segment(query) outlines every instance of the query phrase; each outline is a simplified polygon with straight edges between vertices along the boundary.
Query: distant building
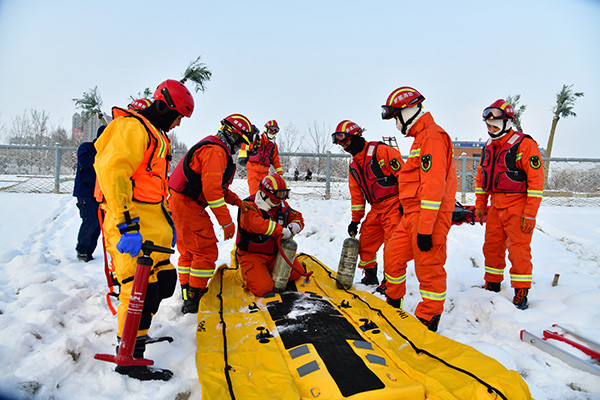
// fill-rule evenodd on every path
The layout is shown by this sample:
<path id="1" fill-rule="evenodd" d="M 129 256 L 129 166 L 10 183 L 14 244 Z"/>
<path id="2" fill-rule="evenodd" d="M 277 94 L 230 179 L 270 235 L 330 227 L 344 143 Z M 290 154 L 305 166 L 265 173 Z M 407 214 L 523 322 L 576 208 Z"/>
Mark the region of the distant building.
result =
<path id="1" fill-rule="evenodd" d="M 90 118 L 89 120 L 84 123 L 81 114 L 77 113 L 74 113 L 72 119 L 72 138 L 74 143 L 77 144 L 87 141 L 91 141 L 96 138 L 96 136 L 98 129 L 101 125 L 101 122 L 99 118 L 95 116 Z M 108 122 L 112 121 L 112 117 L 108 116 L 105 116 Z"/>

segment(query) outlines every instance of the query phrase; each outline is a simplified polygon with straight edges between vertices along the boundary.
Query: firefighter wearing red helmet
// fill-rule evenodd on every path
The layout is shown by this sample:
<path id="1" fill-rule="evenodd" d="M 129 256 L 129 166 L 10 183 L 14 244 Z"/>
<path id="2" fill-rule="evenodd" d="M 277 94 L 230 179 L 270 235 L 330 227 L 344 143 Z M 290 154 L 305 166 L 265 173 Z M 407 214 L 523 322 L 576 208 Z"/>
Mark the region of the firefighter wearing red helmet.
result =
<path id="1" fill-rule="evenodd" d="M 349 186 L 351 197 L 351 206 L 352 220 L 348 227 L 349 236 L 356 236 L 358 232 L 358 226 L 365 215 L 366 209 L 365 205 L 369 202 L 370 208 L 360 228 L 359 267 L 363 269 L 364 273 L 361 283 L 368 285 L 376 285 L 380 283 L 377 277 L 377 252 L 383 243 L 387 246 L 388 241 L 399 222 L 401 217 L 401 208 L 398 196 L 398 185 L 397 180 L 404 163 L 398 150 L 382 142 L 375 141 L 367 142 L 362 135 L 364 130 L 354 122 L 347 120 L 343 120 L 337 126 L 335 131 L 332 135 L 333 143 L 341 146 L 344 150 L 352 155 L 352 161 L 349 167 Z"/>
<path id="2" fill-rule="evenodd" d="M 481 225 L 485 213 L 487 212 L 487 220 L 483 250 L 485 261 L 485 289 L 496 292 L 500 291 L 506 265 L 505 254 L 508 248 L 508 256 L 511 263 L 510 274 L 511 285 L 514 289 L 513 304 L 519 309 L 525 309 L 529 306 L 527 296 L 532 283 L 531 241 L 538 210 L 541 203 L 544 183 L 544 175 L 542 159 L 537 143 L 530 136 L 514 130 L 512 126 L 515 116 L 513 107 L 503 99 L 499 99 L 483 110 L 483 118 L 490 138 L 485 144 L 477 171 L 476 180 L 476 215 Z"/>
<path id="3" fill-rule="evenodd" d="M 299 233 L 304 228 L 304 221 L 301 213 L 291 208 L 287 202 L 289 195 L 289 189 L 283 177 L 276 173 L 271 173 L 261 180 L 258 191 L 244 199 L 256 208 L 245 212 L 238 213 L 238 229 L 236 244 L 235 258 L 241 269 L 246 286 L 255 296 L 263 296 L 273 290 L 274 285 L 271 275 L 278 250 L 276 243 L 278 237 L 286 239 Z M 298 271 L 304 271 L 304 268 L 298 260 L 294 259 L 294 265 L 289 280 L 295 280 L 301 277 Z"/>
<path id="4" fill-rule="evenodd" d="M 167 203 L 169 166 L 171 158 L 171 146 L 167 132 L 179 125 L 183 117 L 192 115 L 194 104 L 192 96 L 182 84 L 176 81 L 168 80 L 159 85 L 154 95 L 155 101 L 144 109 L 122 108 L 116 107 L 112 108 L 113 120 L 94 144 L 97 151 L 94 167 L 97 175 L 98 195 L 105 213 L 103 227 L 107 249 L 111 257 L 117 279 L 121 286 L 119 298 L 117 338 L 121 339 L 136 268 L 136 263 L 143 241 L 151 241 L 156 245 L 169 248 L 174 246 L 175 234 Z M 147 290 L 133 354 L 135 358 L 143 358 L 148 330 L 161 301 L 173 294 L 177 279 L 176 271 L 169 260 L 169 254 L 155 252 L 151 255 L 154 262 L 148 282 Z M 144 366 L 118 366 L 114 369 L 120 373 L 141 380 L 169 380 L 172 376 L 172 371 Z"/>
<path id="5" fill-rule="evenodd" d="M 183 301 L 182 313 L 197 313 L 200 298 L 206 291 L 207 283 L 213 275 L 218 254 L 217 240 L 208 210 L 212 212 L 224 232 L 225 241 L 234 237 L 235 227 L 226 204 L 234 205 L 245 210 L 246 205 L 229 187 L 234 177 L 236 168 L 232 157 L 240 148 L 241 144 L 249 144 L 253 142 L 255 133 L 249 120 L 241 114 L 233 114 L 221 120 L 221 126 L 216 135 L 208 136 L 194 145 L 181 160 L 170 177 L 169 184 L 171 195 L 169 199 L 178 234 L 177 247 L 180 254 L 178 261 L 178 269 Z"/>
<path id="6" fill-rule="evenodd" d="M 407 262 L 413 259 L 422 299 L 414 313 L 429 330 L 436 331 L 442 314 L 446 295 L 446 273 L 444 267 L 446 259 L 446 238 L 451 225 L 451 219 L 455 206 L 455 197 L 457 181 L 453 155 L 453 145 L 450 137 L 433 119 L 430 113 L 423 110 L 424 96 L 414 89 L 406 86 L 394 90 L 389 96 L 382 108 L 382 119 L 395 119 L 397 129 L 405 136 L 414 138 L 408 159 L 401 171 L 398 180 L 400 201 L 405 212 L 384 251 L 384 261 L 387 283 L 386 295 L 388 303 L 401 309 L 403 297 L 406 292 L 406 276 Z"/>
<path id="7" fill-rule="evenodd" d="M 278 147 L 275 141 L 276 135 L 279 131 L 279 127 L 276 120 L 269 120 L 265 125 L 265 131 L 259 136 L 259 140 L 251 146 L 242 146 L 238 158 L 239 164 L 247 168 L 247 177 L 250 195 L 255 193 L 258 189 L 260 183 L 265 176 L 269 174 L 270 166 L 274 168 L 276 173 L 283 176 L 283 168 L 281 167 Z"/>

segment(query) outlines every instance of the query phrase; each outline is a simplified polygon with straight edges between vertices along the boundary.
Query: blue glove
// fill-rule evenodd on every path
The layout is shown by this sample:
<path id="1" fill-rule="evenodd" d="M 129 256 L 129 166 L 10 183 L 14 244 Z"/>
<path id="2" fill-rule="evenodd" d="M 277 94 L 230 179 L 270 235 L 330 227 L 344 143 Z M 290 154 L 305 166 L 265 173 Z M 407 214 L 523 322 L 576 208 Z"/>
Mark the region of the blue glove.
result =
<path id="1" fill-rule="evenodd" d="M 176 244 L 177 238 L 177 234 L 176 229 L 174 224 L 173 227 L 173 239 L 171 247 L 174 248 Z"/>
<path id="2" fill-rule="evenodd" d="M 138 255 L 142 247 L 143 240 L 142 236 L 139 232 L 139 218 L 135 218 L 128 223 L 126 222 L 117 225 L 118 230 L 121 234 L 121 238 L 117 244 L 117 250 L 121 253 L 127 253 L 134 257 Z"/>

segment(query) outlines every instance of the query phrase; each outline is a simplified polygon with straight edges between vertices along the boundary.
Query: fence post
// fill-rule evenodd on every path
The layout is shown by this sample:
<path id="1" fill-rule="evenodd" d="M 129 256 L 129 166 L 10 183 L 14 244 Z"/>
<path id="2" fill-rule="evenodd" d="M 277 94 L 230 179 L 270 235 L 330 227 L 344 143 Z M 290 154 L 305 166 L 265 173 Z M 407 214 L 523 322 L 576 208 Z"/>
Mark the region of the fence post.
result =
<path id="1" fill-rule="evenodd" d="M 55 147 L 56 145 L 55 160 L 55 167 L 54 188 L 54 193 L 59 193 L 60 185 L 60 167 L 61 151 L 60 144 L 56 142 Z"/>
<path id="2" fill-rule="evenodd" d="M 330 199 L 330 187 L 331 167 L 331 152 L 327 151 L 326 172 L 326 184 L 325 195 L 325 199 L 328 200 Z"/>
<path id="3" fill-rule="evenodd" d="M 467 176 L 467 157 L 465 153 L 463 153 L 460 158 L 461 158 L 462 162 L 461 184 L 461 203 L 465 204 L 466 200 L 466 196 Z"/>

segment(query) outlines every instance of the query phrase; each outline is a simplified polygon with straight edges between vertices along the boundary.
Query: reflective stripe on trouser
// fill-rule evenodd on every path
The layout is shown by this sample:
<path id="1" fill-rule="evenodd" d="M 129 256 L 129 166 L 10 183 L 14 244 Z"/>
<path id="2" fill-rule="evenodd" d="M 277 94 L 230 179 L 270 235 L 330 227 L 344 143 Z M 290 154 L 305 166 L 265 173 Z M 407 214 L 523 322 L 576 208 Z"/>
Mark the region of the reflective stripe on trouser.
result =
<path id="1" fill-rule="evenodd" d="M 406 293 L 406 262 L 415 259 L 415 272 L 420 284 L 420 291 L 422 298 L 415 311 L 415 316 L 428 320 L 435 315 L 442 314 L 446 293 L 446 273 L 444 267 L 446 259 L 446 239 L 451 223 L 451 212 L 439 212 L 434 225 L 432 238 L 434 247 L 428 252 L 423 252 L 418 249 L 416 242 L 418 230 L 419 212 L 413 212 L 404 215 L 384 251 L 384 258 L 386 277 L 388 281 L 386 293 L 390 298 L 402 298 Z"/>
<path id="2" fill-rule="evenodd" d="M 246 166 L 247 166 L 247 178 L 249 189 L 250 196 L 258 191 L 260 183 L 264 177 L 269 174 L 269 167 L 260 164 L 248 162 Z"/>
<path id="3" fill-rule="evenodd" d="M 209 214 L 204 207 L 181 198 L 172 196 L 169 200 L 178 234 L 177 243 L 177 249 L 180 254 L 178 261 L 179 280 L 181 285 L 189 284 L 191 287 L 203 289 L 207 286 L 209 280 L 213 275 L 218 254 L 217 240 Z"/>
<path id="4" fill-rule="evenodd" d="M 121 337 L 130 294 L 137 265 L 137 257 L 131 257 L 128 253 L 122 254 L 115 248 L 121 236 L 116 226 L 117 222 L 111 212 L 105 208 L 106 212 L 104 219 L 104 231 L 107 249 L 111 257 L 117 279 L 121 282 L 119 299 L 120 303 L 117 310 L 118 320 L 118 330 L 117 335 Z M 144 241 L 149 240 L 160 246 L 171 248 L 173 237 L 173 230 L 162 209 L 162 204 L 150 204 L 135 202 L 135 217 L 140 217 L 140 232 Z M 155 265 L 159 264 L 159 267 L 154 267 L 149 278 L 149 284 L 157 282 L 157 275 L 159 271 L 174 269 L 173 265 L 168 260 L 171 255 L 166 253 L 152 252 L 151 257 Z M 151 321 L 148 321 L 146 328 L 141 327 L 137 336 L 146 335 Z M 127 283 L 122 283 L 125 279 Z"/>
<path id="5" fill-rule="evenodd" d="M 521 220 L 524 208 L 524 203 L 511 206 L 505 209 L 499 209 L 492 206 L 488 207 L 488 218 L 486 224 L 485 241 L 483 247 L 483 252 L 485 259 L 485 280 L 491 282 L 502 282 L 504 273 L 506 252 L 508 248 L 508 257 L 511 263 L 510 274 L 512 288 L 530 288 L 532 279 L 531 246 L 532 232 L 526 234 L 521 231 Z"/>
<path id="6" fill-rule="evenodd" d="M 273 290 L 273 281 L 271 275 L 276 255 L 272 255 L 259 253 L 253 253 L 238 249 L 237 256 L 238 263 L 241 269 L 246 286 L 255 296 L 263 296 Z M 302 276 L 292 269 L 289 280 L 296 280 Z M 305 270 L 299 261 L 295 258 L 294 263 L 296 269 Z"/>
<path id="7" fill-rule="evenodd" d="M 359 238 L 360 242 L 359 254 L 360 260 L 359 267 L 366 269 L 373 268 L 377 263 L 377 252 L 381 246 L 390 238 L 399 223 L 401 216 L 398 207 L 398 202 L 393 202 L 383 211 L 371 209 L 365 218 L 361 225 Z"/>

